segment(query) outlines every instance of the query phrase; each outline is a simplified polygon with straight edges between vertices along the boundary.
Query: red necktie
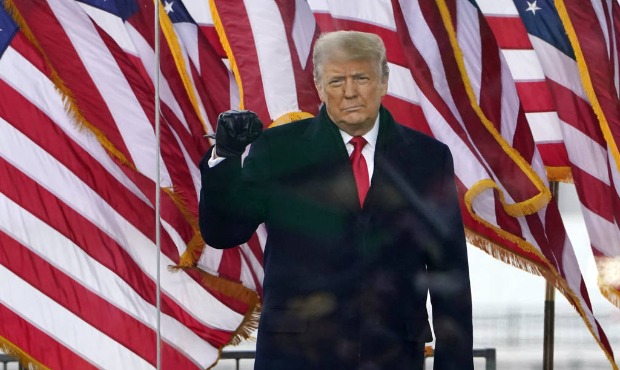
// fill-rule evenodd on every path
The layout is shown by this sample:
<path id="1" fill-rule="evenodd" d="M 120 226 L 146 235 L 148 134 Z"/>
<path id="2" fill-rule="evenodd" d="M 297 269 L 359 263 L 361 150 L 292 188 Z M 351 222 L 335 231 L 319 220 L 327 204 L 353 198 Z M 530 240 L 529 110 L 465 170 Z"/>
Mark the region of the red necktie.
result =
<path id="1" fill-rule="evenodd" d="M 370 185 L 368 169 L 367 164 L 361 151 L 367 142 L 362 136 L 358 136 L 353 138 L 349 141 L 353 146 L 354 148 L 350 158 L 355 179 L 358 191 L 358 194 L 360 202 L 360 206 L 363 206 L 364 201 Z"/>

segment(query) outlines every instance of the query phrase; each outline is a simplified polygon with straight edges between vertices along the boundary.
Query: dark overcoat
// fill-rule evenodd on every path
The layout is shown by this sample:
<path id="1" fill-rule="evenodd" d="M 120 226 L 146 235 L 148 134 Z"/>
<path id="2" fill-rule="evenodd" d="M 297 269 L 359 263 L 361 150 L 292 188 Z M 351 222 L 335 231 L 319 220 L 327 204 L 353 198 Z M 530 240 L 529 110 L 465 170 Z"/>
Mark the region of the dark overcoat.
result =
<path id="1" fill-rule="evenodd" d="M 427 312 L 427 295 L 430 291 L 435 339 L 435 370 L 473 370 L 472 346 L 471 299 L 466 247 L 454 177 L 452 157 L 447 146 L 428 136 L 396 123 L 389 112 L 382 107 L 371 184 L 364 206 L 360 207 L 350 162 L 340 133 L 323 108 L 318 116 L 266 130 L 252 146 L 242 168 L 239 158 L 228 158 L 211 169 L 207 164 L 208 152 L 201 164 L 202 186 L 200 205 L 200 225 L 203 239 L 214 248 L 229 248 L 246 242 L 260 223 L 265 223 L 268 235 L 264 253 L 263 305 L 258 332 L 255 370 L 421 369 L 424 344 L 433 339 Z"/>

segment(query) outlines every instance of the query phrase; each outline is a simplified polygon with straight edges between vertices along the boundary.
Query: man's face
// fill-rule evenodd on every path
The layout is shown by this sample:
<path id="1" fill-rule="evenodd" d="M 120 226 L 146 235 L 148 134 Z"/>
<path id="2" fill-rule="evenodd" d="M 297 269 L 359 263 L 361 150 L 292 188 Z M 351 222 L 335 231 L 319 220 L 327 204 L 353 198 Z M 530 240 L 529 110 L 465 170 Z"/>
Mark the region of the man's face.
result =
<path id="1" fill-rule="evenodd" d="M 387 77 L 384 82 L 375 63 L 370 60 L 353 60 L 349 61 L 333 60 L 328 60 L 323 63 L 320 80 L 315 83 L 321 101 L 325 104 L 327 113 L 334 123 L 342 130 L 353 136 L 359 136 L 364 134 L 372 128 L 378 114 L 382 98 L 387 92 Z"/>

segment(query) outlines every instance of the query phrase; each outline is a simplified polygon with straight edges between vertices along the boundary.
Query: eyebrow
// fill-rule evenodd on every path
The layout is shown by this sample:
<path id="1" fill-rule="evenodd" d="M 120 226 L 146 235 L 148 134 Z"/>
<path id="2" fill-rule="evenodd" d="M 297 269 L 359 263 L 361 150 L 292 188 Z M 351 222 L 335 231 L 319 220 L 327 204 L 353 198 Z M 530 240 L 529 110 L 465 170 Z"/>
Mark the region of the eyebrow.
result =
<path id="1" fill-rule="evenodd" d="M 328 79 L 336 79 L 345 78 L 347 74 L 343 73 L 338 73 L 328 77 L 330 78 Z M 366 72 L 358 72 L 350 74 L 350 76 L 355 78 L 356 77 L 367 76 L 370 74 Z"/>

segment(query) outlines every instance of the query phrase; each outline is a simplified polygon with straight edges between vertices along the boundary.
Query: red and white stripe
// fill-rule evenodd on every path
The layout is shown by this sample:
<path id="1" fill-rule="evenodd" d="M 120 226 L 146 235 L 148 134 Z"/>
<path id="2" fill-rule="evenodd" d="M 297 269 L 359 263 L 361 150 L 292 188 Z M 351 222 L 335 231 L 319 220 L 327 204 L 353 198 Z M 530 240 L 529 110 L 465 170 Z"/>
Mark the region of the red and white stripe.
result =
<path id="1" fill-rule="evenodd" d="M 468 78 L 475 93 L 479 106 L 492 121 L 506 143 L 517 151 L 540 179 L 546 185 L 545 169 L 537 151 L 528 125 L 523 116 L 514 82 L 491 32 L 474 5 L 467 1 L 457 1 L 445 2 L 445 10 L 449 12 L 454 23 Z M 553 201 L 533 214 L 522 217 L 512 218 L 502 210 L 500 202 L 494 198 L 494 208 L 490 204 L 483 208 L 487 215 L 478 213 L 477 209 L 473 207 L 478 222 L 487 223 L 523 240 L 540 253 L 539 257 L 543 260 L 546 271 L 541 271 L 547 278 L 559 275 L 558 279 L 551 279 L 575 306 L 610 360 L 614 365 L 613 352 L 601 327 L 594 317 L 587 291 L 574 252 L 565 232 L 557 207 Z M 502 176 L 497 176 L 495 167 L 490 164 L 495 179 L 504 195 L 518 194 L 522 190 L 518 172 L 509 171 L 516 176 L 508 181 L 513 183 L 511 188 Z M 413 5 L 407 10 L 403 9 L 403 14 L 411 14 L 420 11 L 427 17 L 430 30 L 437 23 L 432 15 L 435 7 L 419 2 L 419 8 L 414 5 L 415 1 L 403 1 L 399 3 Z M 473 163 L 458 164 L 460 160 L 456 159 L 457 176 L 462 179 L 459 168 L 465 169 Z M 432 69 L 439 70 L 442 63 L 428 64 Z M 454 81 L 452 77 L 447 69 L 444 78 L 448 81 Z M 420 44 L 418 50 L 428 50 L 428 44 Z M 490 156 L 481 151 L 482 156 L 488 163 Z M 473 126 L 467 131 L 470 136 L 476 130 Z M 420 17 L 415 24 L 419 27 L 423 23 Z M 451 92 L 453 96 L 457 92 L 451 84 Z M 434 35 L 440 35 L 439 30 L 433 30 Z M 521 255 L 519 250 L 512 250 L 517 255 Z M 463 94 L 458 94 L 454 100 L 461 98 Z M 437 45 L 445 41 L 438 38 Z M 484 140 L 475 145 L 484 145 Z M 455 158 L 461 157 L 457 151 Z M 431 75 L 438 76 L 436 71 Z M 476 200 L 473 204 L 484 200 Z M 444 62 L 445 68 L 447 57 Z"/>
<path id="2" fill-rule="evenodd" d="M 49 3 L 32 6 L 25 2 L 17 4 L 56 69 L 76 98 L 77 106 L 88 120 L 95 126 L 118 148 L 128 148 L 125 152 L 119 149 L 132 164 L 155 157 L 153 86 L 154 51 L 151 44 L 153 36 L 148 33 L 149 25 L 145 20 L 151 16 L 137 13 L 126 22 L 112 15 L 76 2 L 50 1 Z M 191 105 L 178 72 L 169 69 L 175 66 L 168 51 L 164 70 L 161 77 L 162 121 L 161 159 L 162 171 L 161 187 L 173 187 L 176 196 L 184 202 L 184 211 L 191 215 L 195 221 L 187 220 L 193 228 L 197 215 L 197 206 L 200 177 L 197 165 L 209 144 L 202 136 L 204 132 Z M 241 261 L 240 250 L 214 251 L 209 248 L 207 272 L 237 282 L 241 281 L 241 267 L 235 261 Z M 135 166 L 139 172 L 154 180 L 155 163 L 150 159 L 149 166 Z M 127 130 L 140 130 L 140 135 L 128 135 Z M 197 235 L 195 230 L 194 234 L 184 239 L 187 244 Z M 197 252 L 193 248 L 186 253 L 191 257 Z M 32 23 L 37 17 L 44 18 L 44 22 Z M 164 220 L 168 217 L 164 207 L 162 216 Z M 94 91 L 101 94 L 92 97 Z M 52 33 L 54 38 L 45 38 Z M 251 286 L 252 279 L 246 285 Z"/>
<path id="3" fill-rule="evenodd" d="M 307 3 L 301 0 L 291 1 L 270 1 L 266 0 L 238 1 L 221 1 L 217 0 L 212 2 L 223 31 L 237 68 L 243 108 L 255 111 L 263 122 L 267 124 L 293 112 L 307 112 L 315 115 L 318 110 L 319 101 L 315 91 L 312 75 L 311 46 L 316 34 L 315 23 Z"/>
<path id="4" fill-rule="evenodd" d="M 620 131 L 620 4 L 616 1 L 599 0 L 578 2 L 557 1 L 556 5 L 562 16 L 562 20 L 577 56 L 577 63 L 573 63 L 575 69 L 582 67 L 581 79 L 585 87 L 578 90 L 581 96 L 588 99 L 596 117 L 573 126 L 571 138 L 574 144 L 573 151 L 578 152 L 577 143 L 588 141 L 590 150 L 583 150 L 590 155 L 584 157 L 579 147 L 579 155 L 575 153 L 575 173 L 580 175 L 583 179 L 580 190 L 577 180 L 575 183 L 580 194 L 583 213 L 599 273 L 599 286 L 604 294 L 611 302 L 620 308 L 620 276 L 617 272 L 620 268 L 620 231 L 619 227 L 620 213 L 620 153 L 619 149 Z"/>
<path id="5" fill-rule="evenodd" d="M 391 72 L 386 105 L 419 105 L 426 119 L 417 122 L 408 115 L 395 114 L 397 120 L 432 134 L 449 145 L 454 153 L 457 181 L 462 198 L 470 200 L 473 213 L 464 212 L 465 225 L 470 232 L 519 257 L 530 266 L 544 266 L 542 273 L 549 275 L 559 274 L 562 278 L 556 282 L 581 311 L 583 317 L 606 353 L 611 354 L 611 349 L 602 330 L 592 315 L 588 297 L 574 253 L 565 233 L 556 205 L 552 203 L 529 216 L 515 217 L 505 212 L 493 188 L 488 187 L 472 199 L 467 195 L 472 188 L 478 189 L 482 181 L 493 181 L 510 205 L 536 195 L 536 188 L 546 184 L 545 170 L 525 117 L 531 122 L 542 121 L 548 114 L 544 105 L 529 105 L 530 111 L 524 111 L 519 104 L 519 93 L 544 88 L 544 75 L 524 77 L 515 84 L 507 63 L 503 59 L 489 29 L 485 28 L 484 21 L 471 4 L 464 2 L 448 2 L 447 6 L 453 19 L 462 51 L 469 80 L 477 102 L 507 145 L 518 152 L 531 176 L 537 179 L 537 186 L 514 165 L 506 161 L 506 154 L 492 136 L 480 134 L 488 131 L 472 113 L 462 87 L 457 86 L 461 78 L 454 63 L 451 49 L 435 4 L 420 1 L 378 2 L 361 7 L 346 1 L 316 1 L 309 1 L 322 30 L 351 29 L 374 32 L 382 36 L 387 48 Z M 563 142 L 555 114 L 556 127 L 547 131 L 545 144 L 562 147 Z M 407 74 L 413 74 L 414 82 L 403 88 L 400 82 L 412 80 Z"/>
<path id="6" fill-rule="evenodd" d="M 155 271 L 176 264 L 196 231 L 164 193 L 161 265 L 155 263 L 153 192 L 155 163 L 152 95 L 153 91 L 152 2 L 139 2 L 150 10 L 125 22 L 81 3 L 57 0 L 15 2 L 48 59 L 74 97 L 73 105 L 112 147 L 107 153 L 89 130 L 78 130 L 64 112 L 62 98 L 49 80 L 49 68 L 20 34 L 0 62 L 0 89 L 7 98 L 0 103 L 0 168 L 9 175 L 0 179 L 0 243 L 11 247 L 0 257 L 0 278 L 8 280 L 9 292 L 0 296 L 0 313 L 11 320 L 0 321 L 0 337 L 48 368 L 115 368 L 154 368 Z M 312 81 L 311 45 L 319 30 L 354 29 L 378 33 L 386 43 L 391 76 L 385 103 L 399 121 L 448 143 L 453 152 L 464 221 L 473 243 L 486 250 L 517 257 L 520 265 L 550 277 L 575 306 L 613 364 L 613 354 L 602 329 L 594 317 L 578 265 L 555 203 L 532 202 L 533 197 L 547 198 L 539 184 L 547 183 L 544 166 L 555 167 L 572 166 L 574 178 L 616 196 L 619 175 L 591 163 L 613 163 L 601 139 L 570 119 L 568 111 L 556 111 L 555 100 L 567 95 L 580 105 L 583 97 L 572 79 L 548 71 L 545 63 L 557 56 L 536 41 L 502 31 L 504 17 L 515 27 L 517 18 L 498 5 L 485 15 L 504 49 L 501 54 L 483 18 L 467 0 L 447 1 L 446 9 L 452 18 L 469 80 L 463 81 L 436 2 L 417 0 L 371 2 L 361 5 L 353 0 L 267 1 L 213 1 L 213 17 L 204 1 L 186 0 L 185 4 L 219 57 L 225 56 L 214 31 L 213 18 L 221 21 L 242 90 L 243 108 L 257 111 L 265 123 L 292 112 L 317 112 L 318 102 Z M 163 185 L 180 189 L 190 212 L 195 215 L 200 176 L 195 165 L 209 143 L 202 139 L 202 122 L 212 122 L 208 87 L 201 58 L 201 33 L 183 26 L 174 37 L 182 49 L 184 70 L 177 70 L 168 44 L 164 44 L 165 67 L 162 72 L 162 141 Z M 203 285 L 193 271 L 162 275 L 163 368 L 209 367 L 241 324 L 250 304 Z M 262 256 L 266 235 L 262 225 L 251 240 L 239 248 L 221 251 L 208 247 L 195 256 L 200 269 L 261 292 Z M 598 232 L 592 242 L 611 255 L 604 238 L 616 237 L 615 208 L 596 205 L 602 199 L 584 191 L 582 200 L 590 233 Z M 235 84 L 230 80 L 216 82 L 226 92 L 216 98 L 220 107 L 235 100 Z M 491 124 L 484 126 L 468 98 L 467 88 L 472 88 L 475 103 Z M 570 149 L 587 145 L 587 156 L 572 156 Z M 202 98 L 196 105 L 188 99 L 193 92 Z M 191 87 L 178 77 L 189 72 Z M 540 64 L 540 49 L 549 59 Z M 126 157 L 131 168 L 119 162 Z M 540 93 L 540 100 L 528 98 Z"/>
<path id="7" fill-rule="evenodd" d="M 509 0 L 492 1 L 488 0 L 476 0 L 495 36 L 515 82 L 522 106 L 525 112 L 537 146 L 544 163 L 550 171 L 551 179 L 562 181 L 567 179 L 567 168 L 569 164 L 554 100 L 548 86 L 539 58 L 534 50 L 529 38 L 523 36 L 526 32 L 513 2 Z"/>
<path id="8" fill-rule="evenodd" d="M 551 101 L 549 116 L 553 115 L 553 121 L 530 120 L 530 126 L 534 129 L 550 125 L 559 128 L 571 175 L 581 203 L 585 221 L 594 254 L 601 263 L 601 287 L 605 291 L 614 290 L 618 291 L 620 281 L 610 280 L 603 275 L 614 262 L 605 262 L 620 259 L 620 231 L 615 216 L 620 202 L 616 189 L 614 177 L 617 171 L 597 118 L 582 84 L 577 62 L 569 57 L 547 42 L 535 36 L 528 35 L 520 20 L 518 11 L 511 0 L 479 1 L 482 10 L 495 28 L 493 29 L 499 40 L 510 38 L 513 41 L 505 43 L 504 55 L 511 55 L 512 45 L 521 45 L 525 48 L 529 45 L 529 54 L 534 53 L 534 58 L 529 59 L 537 65 L 536 70 L 544 76 L 548 90 Z M 513 63 L 513 74 L 527 75 L 529 65 Z M 501 8 L 502 14 L 492 13 Z M 609 299 L 614 301 L 611 294 Z M 537 142 L 540 149 L 541 143 Z"/>
<path id="9" fill-rule="evenodd" d="M 178 171 L 172 182 L 176 193 L 182 196 L 188 211 L 197 218 L 197 203 L 200 185 L 200 176 L 197 165 L 210 142 L 202 137 L 203 132 L 201 124 L 197 119 L 194 108 L 189 102 L 188 93 L 180 77 L 181 72 L 175 70 L 175 62 L 168 44 L 162 36 L 162 66 L 167 66 L 162 71 L 160 83 L 160 95 L 162 103 L 162 162 Z M 148 21 L 149 15 L 138 13 L 125 22 L 119 17 L 82 4 L 89 16 L 116 44 L 110 46 L 110 50 L 120 46 L 124 54 L 113 53 L 121 64 L 126 56 L 142 74 L 148 76 L 148 84 L 131 87 L 135 89 L 151 88 L 154 78 L 153 70 L 155 57 L 152 44 L 153 36 L 150 31 L 152 26 Z M 243 281 L 242 276 L 243 269 L 240 265 L 241 253 L 238 249 L 221 251 L 206 247 L 207 253 L 201 253 L 205 246 L 199 249 L 186 251 L 192 262 L 199 260 L 194 254 L 204 255 L 203 262 L 200 267 L 208 273 L 237 282 L 243 282 L 252 289 L 252 280 Z M 227 99 L 217 99 L 214 105 L 208 100 L 203 99 L 206 93 L 217 95 L 216 91 L 207 91 L 201 75 L 193 75 L 192 85 L 193 93 L 197 96 L 202 117 L 207 121 L 207 131 L 213 132 L 214 128 L 212 123 L 216 118 L 217 110 L 227 110 L 226 103 Z M 184 48 L 186 58 L 183 62 L 187 68 L 196 70 L 190 64 L 188 47 L 197 46 L 190 43 L 187 33 L 185 38 L 178 38 L 185 41 Z M 206 74 L 204 78 L 227 78 L 227 72 L 217 69 Z M 145 14 L 153 10 L 152 3 L 146 1 L 143 5 Z M 224 89 L 221 96 L 225 97 L 230 93 Z M 135 75 L 131 69 L 122 72 Z M 207 115 L 204 104 L 209 106 Z M 150 105 L 146 107 L 153 112 Z"/>
<path id="10" fill-rule="evenodd" d="M 156 309 L 155 298 L 157 269 L 161 271 L 162 309 L 162 357 L 164 368 L 204 368 L 213 364 L 219 356 L 218 350 L 229 342 L 244 319 L 249 304 L 226 296 L 201 284 L 200 277 L 190 272 L 169 273 L 168 266 L 175 265 L 194 232 L 179 210 L 166 195 L 162 195 L 162 258 L 160 264 L 156 263 L 153 198 L 154 183 L 147 175 L 120 164 L 118 159 L 106 152 L 91 131 L 78 128 L 64 110 L 64 101 L 48 78 L 51 70 L 33 47 L 20 33 L 0 60 L 0 88 L 3 98 L 0 104 L 0 165 L 5 176 L 0 180 L 0 237 L 6 249 L 0 258 L 0 272 L 4 285 L 0 306 L 4 319 L 0 327 L 1 345 L 20 348 L 30 358 L 49 368 L 154 368 L 156 339 Z M 99 107 L 81 103 L 97 94 L 80 95 L 80 107 L 85 113 L 99 110 L 105 118 L 109 112 L 101 99 Z M 117 107 L 123 102 L 117 96 L 127 98 L 126 105 L 136 101 L 120 82 L 116 87 L 117 98 L 109 105 Z M 131 159 L 149 148 L 123 148 L 123 141 L 117 141 Z M 112 85 L 102 84 L 92 91 L 112 89 Z M 144 113 L 132 116 L 131 109 L 142 105 L 126 108 L 129 117 L 144 117 Z M 109 83 L 118 81 L 113 73 L 106 76 Z M 131 138 L 133 126 L 122 132 Z M 66 59 L 69 65 L 80 66 L 75 60 Z M 44 18 L 47 23 L 54 23 L 54 18 Z M 90 74 L 86 73 L 79 77 L 87 80 Z M 118 115 L 123 123 L 128 118 Z M 60 35 L 52 32 L 47 38 Z"/>
<path id="11" fill-rule="evenodd" d="M 186 69 L 194 84 L 201 103 L 204 107 L 207 121 L 206 128 L 209 133 L 214 133 L 218 114 L 231 108 L 231 74 L 213 46 L 199 28 L 198 24 L 191 22 L 179 22 L 173 24 L 186 65 Z M 183 2 L 179 1 L 172 6 L 183 6 Z"/>
<path id="12" fill-rule="evenodd" d="M 154 118 L 153 107 L 146 98 L 154 95 L 155 65 L 155 58 L 152 16 L 154 7 L 152 1 L 137 2 L 141 10 L 125 21 L 111 14 L 78 2 L 49 1 L 51 8 L 65 30 L 70 30 L 70 24 L 75 24 L 79 18 L 84 20 L 78 34 L 69 35 L 84 63 L 92 66 L 91 75 L 95 74 L 94 69 L 101 66 L 99 55 L 88 56 L 84 54 L 85 47 L 79 43 L 99 42 L 103 53 L 109 49 L 109 55 L 119 67 L 120 72 L 132 79 L 128 90 L 139 96 L 146 115 L 150 119 Z M 203 137 L 205 130 L 200 120 L 208 121 L 204 105 L 197 99 L 198 106 L 192 106 L 189 94 L 197 95 L 193 83 L 189 92 L 184 85 L 176 66 L 172 53 L 163 36 L 161 43 L 162 71 L 160 75 L 160 97 L 162 105 L 162 161 L 168 168 L 171 175 L 171 185 L 177 189 L 192 212 L 197 208 L 198 193 L 200 185 L 197 164 L 209 144 Z M 134 147 L 136 143 L 125 138 L 127 147 Z M 117 120 L 117 127 L 127 126 L 121 120 Z M 151 122 L 144 129 L 153 131 Z M 104 81 L 98 81 L 97 86 L 105 85 Z M 94 24 L 88 24 L 89 18 Z"/>

